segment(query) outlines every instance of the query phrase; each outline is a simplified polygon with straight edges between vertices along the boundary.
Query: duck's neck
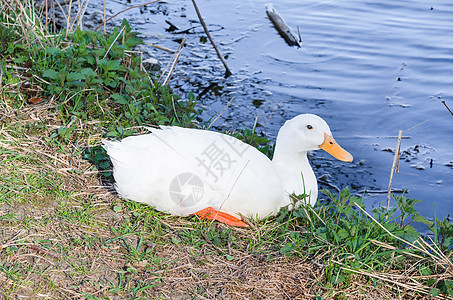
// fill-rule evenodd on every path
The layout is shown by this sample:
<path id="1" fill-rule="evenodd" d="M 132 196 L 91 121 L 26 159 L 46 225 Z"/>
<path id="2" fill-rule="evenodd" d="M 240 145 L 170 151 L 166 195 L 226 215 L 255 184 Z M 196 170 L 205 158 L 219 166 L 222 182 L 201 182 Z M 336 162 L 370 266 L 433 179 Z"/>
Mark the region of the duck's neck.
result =
<path id="1" fill-rule="evenodd" d="M 310 203 L 315 204 L 317 197 L 317 183 L 315 175 L 309 163 L 307 155 L 307 151 L 297 151 L 292 147 L 285 147 L 285 143 L 279 143 L 277 141 L 273 159 L 272 161 L 281 179 L 285 194 L 290 194 L 294 193 L 297 195 L 302 194 L 306 194 L 310 196 Z M 290 203 L 289 196 L 288 199 L 288 204 Z"/>

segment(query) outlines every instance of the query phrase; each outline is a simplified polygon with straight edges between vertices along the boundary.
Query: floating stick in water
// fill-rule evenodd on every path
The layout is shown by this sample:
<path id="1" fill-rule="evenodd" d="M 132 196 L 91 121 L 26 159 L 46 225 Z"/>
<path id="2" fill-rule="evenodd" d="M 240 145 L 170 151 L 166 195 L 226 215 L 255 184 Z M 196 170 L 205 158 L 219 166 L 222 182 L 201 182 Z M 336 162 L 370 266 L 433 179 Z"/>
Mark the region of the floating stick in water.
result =
<path id="1" fill-rule="evenodd" d="M 290 46 L 294 46 L 301 47 L 300 43 L 299 42 L 291 31 L 291 30 L 284 21 L 283 19 L 277 12 L 273 7 L 272 4 L 266 4 L 266 13 L 270 20 L 273 24 L 279 33 Z"/>

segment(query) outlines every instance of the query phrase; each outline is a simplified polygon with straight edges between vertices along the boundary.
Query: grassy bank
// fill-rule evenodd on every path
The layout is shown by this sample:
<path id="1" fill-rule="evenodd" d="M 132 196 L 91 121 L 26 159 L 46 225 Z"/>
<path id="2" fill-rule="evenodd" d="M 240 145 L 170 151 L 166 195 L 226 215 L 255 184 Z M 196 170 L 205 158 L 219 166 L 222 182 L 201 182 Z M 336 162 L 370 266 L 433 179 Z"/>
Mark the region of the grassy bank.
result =
<path id="1" fill-rule="evenodd" d="M 414 208 L 417 200 L 395 195 L 397 205 L 389 211 L 379 208 L 370 213 L 364 211 L 363 199 L 352 197 L 346 188 L 338 195 L 323 191 L 328 199 L 314 208 L 303 206 L 294 212 L 283 209 L 278 216 L 257 222 L 245 229 L 230 228 L 222 224 L 192 218 L 180 218 L 160 213 L 147 206 L 118 198 L 113 190 L 109 160 L 99 145 L 101 137 L 118 138 L 146 131 L 143 127 L 163 124 L 193 127 L 198 114 L 195 97 L 191 95 L 181 98 L 159 83 L 160 74 L 147 71 L 135 47 L 142 42 L 125 21 L 107 34 L 81 30 L 52 32 L 44 23 L 35 7 L 16 1 L 1 0 L 0 25 L 1 46 L 0 156 L 0 295 L 6 299 L 25 298 L 80 299 L 203 299 L 207 298 L 246 299 L 274 298 L 279 299 L 376 299 L 453 298 L 453 224 L 445 220 L 426 221 Z M 432 232 L 431 238 L 420 236 L 411 225 L 410 220 L 425 223 Z M 241 134 L 246 140 L 257 142 L 250 130 Z"/>

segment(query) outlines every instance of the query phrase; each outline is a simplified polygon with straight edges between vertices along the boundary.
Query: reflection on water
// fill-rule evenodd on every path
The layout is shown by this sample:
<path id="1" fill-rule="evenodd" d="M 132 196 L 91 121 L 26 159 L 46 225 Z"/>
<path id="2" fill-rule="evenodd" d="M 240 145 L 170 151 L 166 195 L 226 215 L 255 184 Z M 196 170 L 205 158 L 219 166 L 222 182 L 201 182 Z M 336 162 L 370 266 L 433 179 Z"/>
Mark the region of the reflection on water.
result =
<path id="1" fill-rule="evenodd" d="M 238 1 L 198 0 L 198 5 L 233 73 L 227 80 L 223 78 L 224 70 L 210 44 L 202 39 L 204 35 L 190 2 L 173 1 L 152 5 L 123 14 L 146 41 L 174 49 L 178 46 L 177 40 L 183 37 L 188 40 L 171 85 L 185 93 L 191 90 L 196 94 L 202 93 L 202 105 L 207 109 L 203 116 L 207 119 L 220 112 L 231 97 L 236 98 L 216 124 L 219 129 L 251 127 L 257 115 L 261 129 L 272 137 L 284 121 L 300 113 L 315 113 L 327 120 L 337 140 L 346 149 L 354 155 L 354 164 L 343 164 L 318 151 L 312 160 L 318 177 L 340 188 L 348 184 L 355 192 L 386 189 L 393 155 L 398 130 L 408 129 L 427 120 L 428 121 L 404 133 L 409 138 L 402 141 L 403 154 L 400 165 L 400 173 L 395 175 L 393 185 L 396 189 L 407 190 L 407 195 L 424 201 L 418 206 L 425 216 L 433 216 L 435 201 L 438 217 L 448 216 L 453 210 L 453 118 L 441 103 L 443 99 L 453 108 L 453 4 L 440 1 L 302 1 L 283 0 L 273 4 L 295 33 L 299 24 L 303 43 L 303 48 L 288 47 L 267 19 L 264 4 L 268 1 Z M 385 194 L 373 193 L 366 196 L 365 201 L 370 208 L 385 202 Z M 106 1 L 111 15 L 127 7 L 127 1 Z M 165 64 L 169 56 L 163 51 L 148 47 L 147 51 Z M 171 26 L 164 21 L 169 21 L 183 33 L 175 34 L 164 31 Z M 100 11 L 101 5 L 94 3 L 91 12 Z M 121 21 L 117 16 L 116 25 Z"/>

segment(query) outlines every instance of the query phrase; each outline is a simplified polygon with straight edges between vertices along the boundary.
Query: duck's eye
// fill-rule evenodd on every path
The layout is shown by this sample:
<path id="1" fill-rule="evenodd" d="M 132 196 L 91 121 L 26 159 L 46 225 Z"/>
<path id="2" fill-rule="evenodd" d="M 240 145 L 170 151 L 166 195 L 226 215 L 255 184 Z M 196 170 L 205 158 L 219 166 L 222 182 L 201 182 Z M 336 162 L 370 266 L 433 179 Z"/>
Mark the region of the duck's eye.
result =
<path id="1" fill-rule="evenodd" d="M 312 127 L 314 126 L 310 125 L 305 126 L 310 130 L 314 128 Z"/>

